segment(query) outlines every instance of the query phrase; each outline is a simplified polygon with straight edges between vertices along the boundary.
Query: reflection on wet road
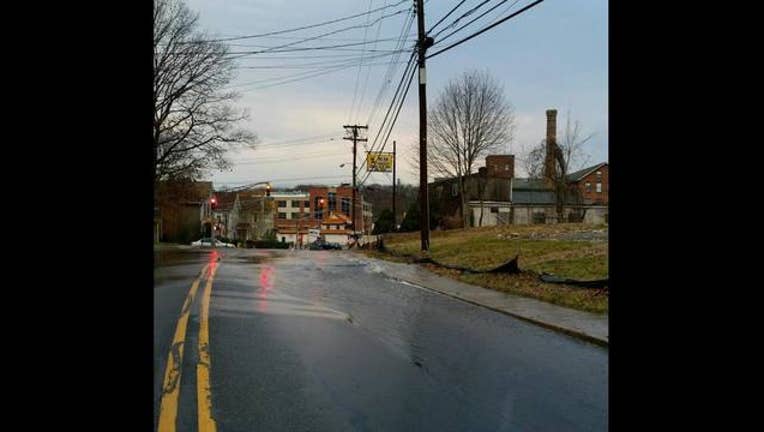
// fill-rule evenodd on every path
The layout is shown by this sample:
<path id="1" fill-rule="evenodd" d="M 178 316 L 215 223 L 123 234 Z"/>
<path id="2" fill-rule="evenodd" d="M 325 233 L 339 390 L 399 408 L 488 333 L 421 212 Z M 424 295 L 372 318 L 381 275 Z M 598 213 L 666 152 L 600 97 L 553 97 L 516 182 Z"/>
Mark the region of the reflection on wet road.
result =
<path id="1" fill-rule="evenodd" d="M 271 251 L 238 249 L 225 250 L 212 286 L 209 314 L 211 413 L 220 431 L 280 430 L 524 430 L 607 430 L 607 350 L 521 321 L 388 278 L 379 267 L 352 253 L 329 251 Z M 194 279 L 192 274 L 187 281 L 176 278 L 205 262 L 188 255 L 184 265 L 157 266 L 155 291 L 156 367 L 164 369 L 173 329 L 183 297 Z M 181 392 L 178 425 L 194 424 L 196 402 Z M 193 332 L 197 311 L 193 309 L 188 332 Z"/>

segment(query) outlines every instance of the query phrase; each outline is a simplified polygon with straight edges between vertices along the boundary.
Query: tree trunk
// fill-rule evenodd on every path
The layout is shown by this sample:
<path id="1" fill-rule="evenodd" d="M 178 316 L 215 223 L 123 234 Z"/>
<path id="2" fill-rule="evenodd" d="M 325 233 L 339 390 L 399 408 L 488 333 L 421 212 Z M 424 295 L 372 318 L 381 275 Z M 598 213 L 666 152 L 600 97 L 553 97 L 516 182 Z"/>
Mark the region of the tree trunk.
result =
<path id="1" fill-rule="evenodd" d="M 466 214 L 465 201 L 465 190 L 463 176 L 459 175 L 459 181 L 460 197 L 461 203 L 460 208 L 461 210 L 462 228 L 466 228 L 467 226 Z"/>

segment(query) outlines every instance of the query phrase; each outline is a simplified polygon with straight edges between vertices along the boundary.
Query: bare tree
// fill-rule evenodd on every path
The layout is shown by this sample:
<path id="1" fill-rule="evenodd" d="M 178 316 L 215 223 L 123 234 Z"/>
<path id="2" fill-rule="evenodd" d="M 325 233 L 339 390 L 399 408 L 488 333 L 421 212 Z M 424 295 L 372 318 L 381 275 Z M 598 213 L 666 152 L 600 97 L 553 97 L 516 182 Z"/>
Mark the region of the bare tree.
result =
<path id="1" fill-rule="evenodd" d="M 590 162 L 591 158 L 584 148 L 584 144 L 592 139 L 594 134 L 583 135 L 580 121 L 576 120 L 571 123 L 572 119 L 570 110 L 568 109 L 565 129 L 561 138 L 551 146 L 553 153 L 554 167 L 549 173 L 545 175 L 545 167 L 547 151 L 547 141 L 543 140 L 528 152 L 523 162 L 529 178 L 543 179 L 554 188 L 558 222 L 563 222 L 564 216 L 564 206 L 570 195 L 578 196 L 578 189 L 569 183 L 567 177 L 569 173 L 582 168 Z"/>
<path id="2" fill-rule="evenodd" d="M 463 227 L 466 223 L 465 185 L 464 178 L 473 172 L 479 160 L 488 154 L 507 149 L 513 138 L 514 128 L 514 113 L 512 107 L 504 95 L 503 88 L 487 72 L 469 71 L 451 81 L 441 93 L 428 115 L 428 167 L 435 176 L 457 178 L 461 205 L 461 220 Z M 418 160 L 413 160 L 413 165 L 418 165 Z"/>
<path id="3" fill-rule="evenodd" d="M 235 92 L 225 91 L 224 87 L 233 79 L 235 70 L 226 45 L 209 40 L 197 27 L 198 15 L 189 10 L 182 0 L 156 0 L 154 4 L 153 31 L 154 64 L 153 69 L 153 108 L 154 181 L 179 178 L 198 179 L 205 169 L 224 169 L 230 167 L 230 163 L 225 157 L 227 151 L 238 145 L 254 145 L 256 138 L 253 133 L 237 127 L 237 123 L 248 118 L 246 111 L 236 109 L 231 103 L 239 97 Z"/>

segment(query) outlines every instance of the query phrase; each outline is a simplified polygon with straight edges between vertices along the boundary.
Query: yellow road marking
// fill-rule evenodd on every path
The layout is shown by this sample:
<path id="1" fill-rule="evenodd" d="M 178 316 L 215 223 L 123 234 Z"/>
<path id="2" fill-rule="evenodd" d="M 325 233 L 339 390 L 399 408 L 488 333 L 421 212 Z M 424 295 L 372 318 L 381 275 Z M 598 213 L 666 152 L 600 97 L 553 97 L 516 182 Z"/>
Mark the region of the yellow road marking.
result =
<path id="1" fill-rule="evenodd" d="M 199 357 L 199 361 L 197 365 L 197 400 L 198 432 L 217 432 L 216 424 L 211 414 L 211 405 L 212 405 L 209 374 L 210 366 L 209 341 L 209 308 L 213 278 L 217 270 L 217 263 L 213 263 L 210 272 L 206 285 L 202 293 L 200 308 L 200 325 L 198 341 Z"/>
<path id="2" fill-rule="evenodd" d="M 199 276 L 193 283 L 183 305 L 174 336 L 167 362 L 165 376 L 162 389 L 162 397 L 160 403 L 160 408 L 158 432 L 174 432 L 176 429 L 176 424 L 183 355 L 183 351 L 188 320 L 192 304 L 200 283 L 209 265 L 204 266 Z"/>

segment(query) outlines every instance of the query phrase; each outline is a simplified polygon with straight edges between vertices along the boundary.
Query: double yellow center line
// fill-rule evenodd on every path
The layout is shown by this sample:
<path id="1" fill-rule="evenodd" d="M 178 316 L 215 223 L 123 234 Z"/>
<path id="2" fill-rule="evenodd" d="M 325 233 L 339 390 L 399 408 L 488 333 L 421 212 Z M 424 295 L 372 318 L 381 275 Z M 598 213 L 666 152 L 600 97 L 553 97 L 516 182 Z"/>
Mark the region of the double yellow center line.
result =
<path id="1" fill-rule="evenodd" d="M 176 432 L 176 427 L 184 348 L 188 319 L 199 285 L 207 274 L 206 284 L 202 292 L 198 343 L 199 361 L 197 365 L 197 405 L 198 427 L 199 432 L 216 432 L 216 424 L 211 415 L 211 400 L 209 370 L 210 366 L 209 343 L 209 311 L 212 283 L 218 266 L 216 262 L 204 266 L 199 275 L 192 284 L 181 310 L 171 348 L 168 356 L 162 390 L 158 428 L 158 432 Z"/>

